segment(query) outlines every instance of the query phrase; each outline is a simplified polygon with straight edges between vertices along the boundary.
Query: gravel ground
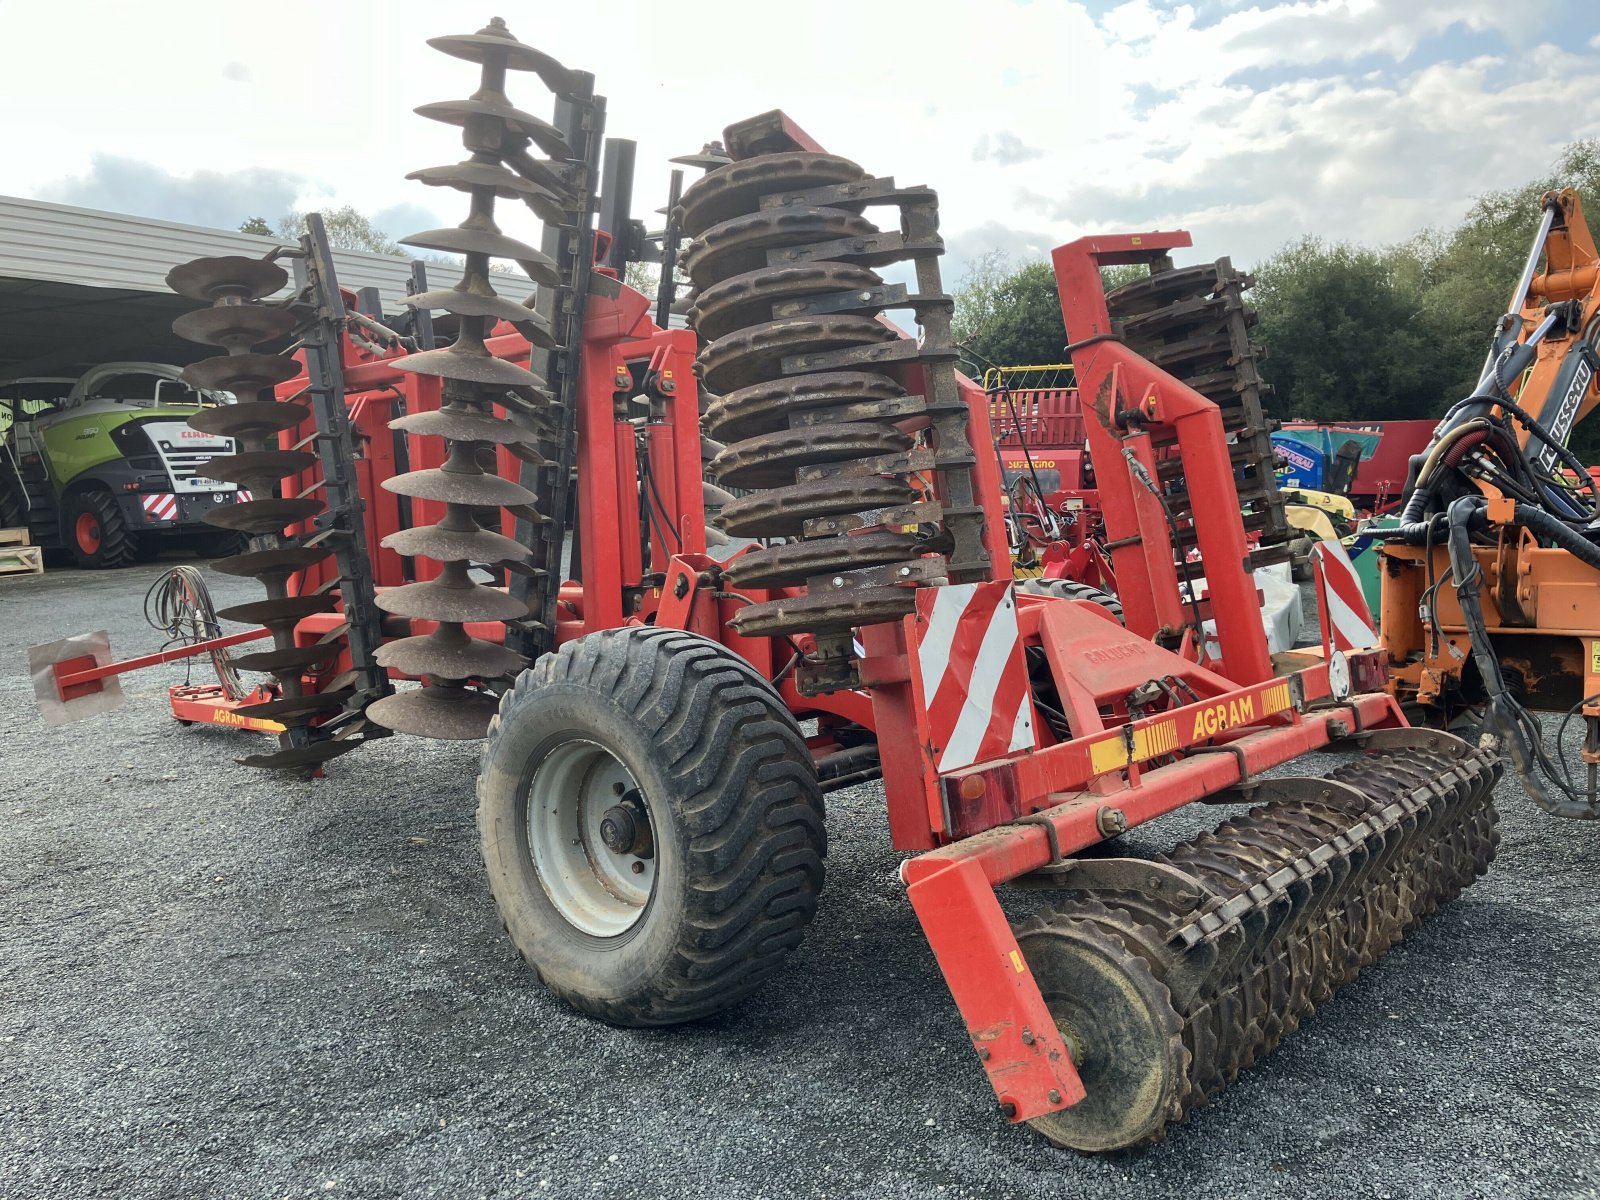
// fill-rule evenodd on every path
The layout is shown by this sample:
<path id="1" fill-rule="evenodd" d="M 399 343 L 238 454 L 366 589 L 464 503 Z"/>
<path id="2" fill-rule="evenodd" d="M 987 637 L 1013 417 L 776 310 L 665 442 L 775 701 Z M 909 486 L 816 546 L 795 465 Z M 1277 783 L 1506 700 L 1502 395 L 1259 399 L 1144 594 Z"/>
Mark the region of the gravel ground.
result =
<path id="1" fill-rule="evenodd" d="M 156 565 L 100 575 L 63 569 L 0 586 L 0 1197 L 840 1196 L 1561 1197 L 1600 1195 L 1600 1048 L 1591 1014 L 1600 964 L 1600 825 L 1550 821 L 1510 781 L 1500 787 L 1505 839 L 1496 869 L 1157 1148 L 1113 1159 L 1077 1158 L 1002 1122 L 899 884 L 876 786 L 831 796 L 829 879 L 817 925 L 779 984 L 714 1023 L 663 1032 L 614 1031 L 565 1011 L 520 966 L 500 932 L 481 877 L 471 813 L 476 747 L 397 738 L 334 763 L 323 782 L 288 783 L 232 763 L 253 735 L 176 726 L 163 700 L 181 665 L 130 676 L 123 711 L 52 731 L 38 720 L 23 664 L 28 644 L 104 627 L 122 654 L 156 645 L 138 610 Z M 1205 814 L 1176 814 L 1135 844 L 1186 835 Z M 255 596 L 253 583 L 215 578 L 220 603 Z"/>

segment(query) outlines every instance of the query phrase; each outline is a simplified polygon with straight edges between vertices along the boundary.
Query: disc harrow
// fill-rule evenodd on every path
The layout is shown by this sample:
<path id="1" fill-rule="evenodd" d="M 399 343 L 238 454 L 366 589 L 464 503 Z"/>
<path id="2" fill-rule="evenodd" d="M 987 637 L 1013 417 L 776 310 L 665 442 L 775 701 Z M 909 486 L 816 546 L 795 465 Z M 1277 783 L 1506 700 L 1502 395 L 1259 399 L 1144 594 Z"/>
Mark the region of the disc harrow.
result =
<path id="1" fill-rule="evenodd" d="M 1252 567 L 1287 561 L 1290 529 L 1276 482 L 1274 453 L 1270 437 L 1273 426 L 1263 406 L 1270 389 L 1261 379 L 1258 365 L 1265 352 L 1249 336 L 1257 315 L 1243 298 L 1254 278 L 1236 270 L 1227 257 L 1212 263 L 1173 269 L 1165 259 L 1165 268 L 1113 290 L 1106 298 L 1116 329 L 1130 348 L 1218 405 L 1231 444 L 1230 451 L 1246 531 L 1258 535 L 1258 546 L 1251 554 Z M 1182 553 L 1195 544 L 1188 520 L 1195 500 L 1181 488 L 1182 461 L 1172 454 L 1158 463 L 1158 478 L 1167 488 L 1167 501 L 1181 527 L 1175 544 Z M 1156 438 L 1157 451 L 1174 443 Z"/>
<path id="2" fill-rule="evenodd" d="M 937 199 L 932 191 L 870 177 L 850 159 L 812 151 L 775 149 L 714 168 L 684 193 L 673 218 L 690 241 L 681 262 L 695 289 L 689 320 L 703 341 L 696 370 L 713 399 L 705 410 L 705 432 L 719 445 L 707 471 L 720 484 L 747 492 L 720 505 L 716 524 L 728 534 L 766 540 L 766 545 L 732 560 L 726 574 L 732 586 L 805 590 L 743 607 L 731 622 L 744 636 L 813 634 L 816 642 L 798 673 L 801 690 L 816 693 L 854 685 L 853 628 L 897 618 L 913 610 L 914 585 L 983 578 L 988 565 L 970 471 L 974 456 L 954 378 L 950 298 L 943 293 L 938 270 Z M 924 331 L 920 346 L 880 318 L 893 308 L 913 308 Z M 917 290 L 885 284 L 877 269 L 908 258 L 916 264 Z M 873 204 L 898 208 L 898 229 L 885 232 L 862 213 Z M 920 378 L 921 395 L 903 385 Z M 905 433 L 908 421 L 925 432 Z"/>
<path id="3" fill-rule="evenodd" d="M 368 710 L 374 720 L 395 731 L 449 740 L 484 737 L 497 699 L 477 686 L 515 674 L 527 660 L 505 645 L 468 635 L 468 622 L 502 622 L 543 629 L 528 601 L 472 580 L 473 563 L 544 579 L 527 546 L 498 532 L 498 510 L 507 509 L 529 522 L 543 521 L 534 492 L 483 467 L 501 445 L 526 462 L 542 463 L 540 423 L 551 424 L 554 401 L 545 381 L 531 370 L 492 355 L 485 342 L 496 322 L 509 320 L 533 345 L 550 350 L 559 344 L 547 321 L 530 309 L 498 296 L 492 285 L 491 258 L 510 259 L 541 287 L 554 288 L 562 282 L 561 266 L 543 251 L 502 234 L 494 219 L 496 199 L 519 199 L 544 221 L 560 223 L 573 200 L 561 169 L 571 150 L 555 127 L 512 106 L 505 92 L 508 71 L 534 72 L 555 91 L 574 86 L 569 72 L 547 56 L 517 41 L 498 17 L 475 34 L 429 39 L 434 49 L 480 66 L 480 86 L 470 99 L 422 106 L 418 114 L 461 128 L 468 159 L 411 173 L 410 179 L 467 193 L 470 211 L 461 225 L 403 237 L 404 245 L 464 255 L 464 274 L 457 286 L 410 297 L 411 306 L 451 313 L 460 329 L 450 347 L 413 354 L 395 363 L 399 370 L 442 379 L 442 407 L 397 418 L 389 426 L 417 437 L 441 437 L 449 448 L 442 465 L 385 478 L 382 486 L 396 494 L 443 506 L 444 516 L 434 524 L 392 533 L 381 544 L 404 556 L 429 558 L 442 564 L 436 576 L 383 591 L 378 606 L 394 616 L 433 624 L 433 629 L 387 643 L 377 652 L 380 665 L 424 679 L 428 686 L 382 699 Z M 523 420 L 494 415 L 495 404 L 517 411 Z M 540 161 L 527 153 L 532 145 L 552 157 Z"/>
<path id="4" fill-rule="evenodd" d="M 1018 940 L 1077 1065 L 1089 1099 L 1032 1123 L 1058 1145 L 1086 1151 L 1125 1149 L 1161 1139 L 1167 1126 L 1211 1099 L 1419 923 L 1487 870 L 1499 842 L 1492 791 L 1501 771 L 1497 758 L 1458 739 L 1431 731 L 1396 730 L 1371 734 L 1366 754 L 1321 779 L 1274 779 L 1258 786 L 1273 798 L 1147 863 L 1125 859 L 1134 887 L 1105 886 L 1073 891 L 1062 908 L 1019 925 Z"/>
<path id="5" fill-rule="evenodd" d="M 278 435 L 305 422 L 312 410 L 298 399 L 276 400 L 271 389 L 299 375 L 300 367 L 289 354 L 261 353 L 260 346 L 281 341 L 299 324 L 293 311 L 262 302 L 288 284 L 288 273 L 274 262 L 237 256 L 199 258 L 171 270 L 167 285 L 183 296 L 211 304 L 177 318 L 172 327 L 180 337 L 221 348 L 226 353 L 196 362 L 183 372 L 184 381 L 195 387 L 234 393 L 239 402 L 204 409 L 188 422 L 200 431 L 235 439 L 237 453 L 210 459 L 205 469 L 211 476 L 234 483 L 251 498 L 210 510 L 203 519 L 209 524 L 249 535 L 249 550 L 213 564 L 222 573 L 253 577 L 261 583 L 268 599 L 239 604 L 219 611 L 221 618 L 263 625 L 271 631 L 274 649 L 249 654 L 247 668 L 273 674 L 281 698 L 239 708 L 241 715 L 271 719 L 285 726 L 278 752 L 250 756 L 250 765 L 305 769 L 312 720 L 324 720 L 344 709 L 354 692 L 303 691 L 303 673 L 308 665 L 305 651 L 295 645 L 294 627 L 303 616 L 335 610 L 340 597 L 333 593 L 291 595 L 290 578 L 334 553 L 332 542 L 295 544 L 283 535 L 286 527 L 322 514 L 326 503 L 311 495 L 276 497 L 280 480 L 313 464 L 316 459 L 302 450 L 280 449 Z M 315 761 L 319 763 L 355 747 L 354 739 L 331 743 Z M 318 660 L 331 656 L 325 647 Z"/>

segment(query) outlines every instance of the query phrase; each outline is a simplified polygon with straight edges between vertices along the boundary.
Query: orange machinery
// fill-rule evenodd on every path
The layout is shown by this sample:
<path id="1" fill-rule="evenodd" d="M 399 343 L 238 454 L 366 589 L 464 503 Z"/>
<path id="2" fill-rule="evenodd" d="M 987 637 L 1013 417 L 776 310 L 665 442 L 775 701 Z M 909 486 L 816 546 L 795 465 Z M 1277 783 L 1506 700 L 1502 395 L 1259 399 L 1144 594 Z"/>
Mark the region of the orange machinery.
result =
<path id="1" fill-rule="evenodd" d="M 1600 401 L 1596 370 L 1600 367 L 1600 260 L 1577 193 L 1569 189 L 1542 196 L 1540 227 L 1474 392 L 1447 411 L 1425 453 L 1413 459 L 1399 531 L 1383 549 L 1381 624 L 1394 689 L 1401 702 L 1447 722 L 1481 706 L 1484 734 L 1507 748 L 1540 806 L 1559 815 L 1596 818 L 1600 746 L 1600 505 L 1589 470 L 1566 446 L 1572 430 Z M 1567 762 L 1548 753 L 1528 708 L 1563 712 L 1585 720 L 1584 781 L 1576 781 Z"/>

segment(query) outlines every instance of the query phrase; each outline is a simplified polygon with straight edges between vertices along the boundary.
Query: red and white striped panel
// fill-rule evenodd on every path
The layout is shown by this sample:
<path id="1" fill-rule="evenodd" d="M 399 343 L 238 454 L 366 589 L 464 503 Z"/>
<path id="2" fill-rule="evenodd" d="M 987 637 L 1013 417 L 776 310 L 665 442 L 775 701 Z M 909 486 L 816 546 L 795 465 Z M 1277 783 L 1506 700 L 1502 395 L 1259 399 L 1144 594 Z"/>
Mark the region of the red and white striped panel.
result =
<path id="1" fill-rule="evenodd" d="M 149 494 L 142 496 L 141 501 L 144 512 L 150 519 L 160 521 L 174 521 L 178 515 L 178 499 L 175 494 L 163 493 L 161 494 Z"/>
<path id="2" fill-rule="evenodd" d="M 236 501 L 240 503 L 249 502 L 252 498 L 250 491 L 243 489 L 236 491 Z"/>
<path id="3" fill-rule="evenodd" d="M 1376 647 L 1379 641 L 1374 620 L 1366 601 L 1359 576 L 1343 546 L 1336 542 L 1322 541 L 1313 546 L 1311 553 L 1325 651 L 1350 651 Z"/>
<path id="4" fill-rule="evenodd" d="M 1009 583 L 1000 581 L 918 589 L 916 600 L 918 616 L 917 665 L 939 771 L 945 772 L 1035 746 L 1034 715 L 1014 601 Z"/>

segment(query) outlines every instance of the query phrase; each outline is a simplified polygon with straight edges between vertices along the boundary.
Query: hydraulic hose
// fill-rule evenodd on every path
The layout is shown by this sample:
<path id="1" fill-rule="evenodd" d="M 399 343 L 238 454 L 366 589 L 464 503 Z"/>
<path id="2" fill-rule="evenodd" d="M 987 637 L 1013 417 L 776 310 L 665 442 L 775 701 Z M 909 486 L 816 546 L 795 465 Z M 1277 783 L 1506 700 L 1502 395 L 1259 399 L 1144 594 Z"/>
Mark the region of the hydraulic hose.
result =
<path id="1" fill-rule="evenodd" d="M 1544 757 L 1543 747 L 1534 742 L 1540 736 L 1537 725 L 1507 690 L 1497 655 L 1488 634 L 1481 601 L 1482 569 L 1473 553 L 1471 535 L 1486 525 L 1487 500 L 1474 495 L 1457 499 L 1448 510 L 1448 544 L 1452 576 L 1472 650 L 1472 657 L 1489 695 L 1479 746 L 1497 752 L 1508 750 L 1526 791 L 1537 807 L 1555 816 L 1588 819 L 1600 816 L 1584 799 L 1553 797 L 1540 781 L 1539 760 Z M 1600 549 L 1562 522 L 1535 507 L 1518 505 L 1512 522 L 1551 539 L 1587 563 L 1600 569 Z M 1560 788 L 1560 782 L 1551 770 L 1550 777 Z"/>

